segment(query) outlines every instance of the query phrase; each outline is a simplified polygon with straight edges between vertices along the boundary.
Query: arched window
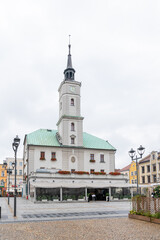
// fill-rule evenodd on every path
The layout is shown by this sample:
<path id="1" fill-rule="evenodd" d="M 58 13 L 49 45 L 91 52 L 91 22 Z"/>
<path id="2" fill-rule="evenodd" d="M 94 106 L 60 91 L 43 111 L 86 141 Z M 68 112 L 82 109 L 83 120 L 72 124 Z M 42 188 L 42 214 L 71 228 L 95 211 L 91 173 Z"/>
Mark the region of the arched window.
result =
<path id="1" fill-rule="evenodd" d="M 74 123 L 71 123 L 71 131 L 75 131 L 75 127 Z"/>
<path id="2" fill-rule="evenodd" d="M 74 99 L 72 97 L 71 102 L 71 106 L 74 106 Z"/>
<path id="3" fill-rule="evenodd" d="M 69 75 L 67 71 L 66 76 L 68 79 L 68 75 Z"/>

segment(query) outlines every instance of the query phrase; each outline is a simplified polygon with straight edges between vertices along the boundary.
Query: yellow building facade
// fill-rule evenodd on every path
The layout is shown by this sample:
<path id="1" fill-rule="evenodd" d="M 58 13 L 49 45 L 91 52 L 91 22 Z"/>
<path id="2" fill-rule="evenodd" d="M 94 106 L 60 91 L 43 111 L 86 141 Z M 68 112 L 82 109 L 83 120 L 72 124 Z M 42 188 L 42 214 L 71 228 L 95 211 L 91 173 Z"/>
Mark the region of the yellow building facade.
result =
<path id="1" fill-rule="evenodd" d="M 130 166 L 129 173 L 129 180 L 130 184 L 137 184 L 137 173 L 136 162 L 134 161 L 133 160 Z"/>
<path id="2" fill-rule="evenodd" d="M 6 196 L 7 184 L 7 171 L 3 165 L 4 164 L 0 164 L 0 196 Z"/>

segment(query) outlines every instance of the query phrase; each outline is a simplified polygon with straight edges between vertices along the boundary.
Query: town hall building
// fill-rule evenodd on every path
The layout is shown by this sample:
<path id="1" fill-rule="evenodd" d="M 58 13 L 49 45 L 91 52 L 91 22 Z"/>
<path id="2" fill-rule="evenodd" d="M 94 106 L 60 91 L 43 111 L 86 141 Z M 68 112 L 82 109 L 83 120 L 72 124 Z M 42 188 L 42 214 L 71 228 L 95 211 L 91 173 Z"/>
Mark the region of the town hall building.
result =
<path id="1" fill-rule="evenodd" d="M 115 156 L 116 150 L 109 142 L 83 131 L 83 122 L 84 118 L 81 114 L 81 82 L 75 80 L 75 71 L 72 66 L 71 51 L 71 46 L 69 43 L 69 52 L 67 62 L 67 67 L 64 71 L 64 80 L 61 82 L 58 90 L 59 94 L 59 117 L 57 123 L 57 130 L 49 129 L 40 129 L 25 135 L 24 144 L 23 160 L 24 162 L 24 179 L 23 196 L 28 198 L 34 202 L 42 200 L 58 201 L 77 200 L 87 200 L 87 196 L 94 193 L 97 200 L 105 200 L 107 196 L 113 197 L 116 188 L 128 194 L 127 190 L 129 186 L 127 180 L 124 175 L 115 172 Z"/>

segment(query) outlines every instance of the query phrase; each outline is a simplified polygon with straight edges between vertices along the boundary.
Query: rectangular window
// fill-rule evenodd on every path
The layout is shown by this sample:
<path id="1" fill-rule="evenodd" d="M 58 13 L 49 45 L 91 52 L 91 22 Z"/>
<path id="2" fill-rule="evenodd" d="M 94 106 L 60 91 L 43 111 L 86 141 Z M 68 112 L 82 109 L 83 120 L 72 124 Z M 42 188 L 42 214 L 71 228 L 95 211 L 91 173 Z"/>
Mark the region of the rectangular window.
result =
<path id="1" fill-rule="evenodd" d="M 147 176 L 148 183 L 150 183 L 150 176 Z"/>
<path id="2" fill-rule="evenodd" d="M 56 152 L 51 152 L 51 159 L 54 160 L 56 159 Z"/>
<path id="3" fill-rule="evenodd" d="M 104 164 L 104 154 L 100 154 L 100 162 L 103 162 Z"/>
<path id="4" fill-rule="evenodd" d="M 101 169 L 100 172 L 104 173 L 104 169 Z"/>
<path id="5" fill-rule="evenodd" d="M 4 171 L 2 171 L 1 174 L 2 177 L 4 177 Z"/>
<path id="6" fill-rule="evenodd" d="M 137 175 L 137 171 L 135 171 L 134 174 Z"/>
<path id="7" fill-rule="evenodd" d="M 142 173 L 145 173 L 145 167 L 143 166 L 140 168 L 142 169 Z"/>
<path id="8" fill-rule="evenodd" d="M 71 137 L 71 144 L 74 144 L 75 142 L 73 137 Z"/>
<path id="9" fill-rule="evenodd" d="M 94 169 L 90 169 L 90 173 L 94 172 L 95 170 Z"/>
<path id="10" fill-rule="evenodd" d="M 142 176 L 142 183 L 145 183 L 145 176 Z"/>
<path id="11" fill-rule="evenodd" d="M 40 160 L 45 160 L 45 152 L 40 152 Z"/>
<path id="12" fill-rule="evenodd" d="M 19 170 L 19 175 L 22 175 L 22 170 Z"/>
<path id="13" fill-rule="evenodd" d="M 156 164 L 151 165 L 153 166 L 153 171 L 156 171 Z"/>
<path id="14" fill-rule="evenodd" d="M 155 184 L 156 180 L 156 175 L 153 175 L 153 181 Z"/>
<path id="15" fill-rule="evenodd" d="M 4 180 L 1 180 L 1 186 L 4 186 Z"/>
<path id="16" fill-rule="evenodd" d="M 9 162 L 9 166 L 12 166 L 12 162 Z"/>
<path id="17" fill-rule="evenodd" d="M 90 154 L 90 160 L 94 160 L 94 154 Z"/>
<path id="18" fill-rule="evenodd" d="M 133 172 L 131 172 L 131 176 L 133 176 Z"/>
<path id="19" fill-rule="evenodd" d="M 132 180 L 132 184 L 134 184 L 134 180 Z"/>
<path id="20" fill-rule="evenodd" d="M 137 179 L 135 179 L 135 184 L 137 184 Z"/>
<path id="21" fill-rule="evenodd" d="M 150 170 L 150 165 L 147 165 L 147 171 L 149 174 Z"/>
<path id="22" fill-rule="evenodd" d="M 19 162 L 19 166 L 22 166 L 22 162 Z"/>

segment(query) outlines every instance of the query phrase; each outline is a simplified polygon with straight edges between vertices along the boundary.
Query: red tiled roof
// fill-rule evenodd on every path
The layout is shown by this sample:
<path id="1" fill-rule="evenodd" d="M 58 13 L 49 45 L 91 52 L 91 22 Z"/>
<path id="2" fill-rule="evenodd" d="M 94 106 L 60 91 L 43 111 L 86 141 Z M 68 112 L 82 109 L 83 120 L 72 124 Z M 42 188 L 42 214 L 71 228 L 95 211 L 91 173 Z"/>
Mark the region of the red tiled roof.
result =
<path id="1" fill-rule="evenodd" d="M 119 172 L 128 171 L 129 171 L 131 164 L 130 164 L 125 167 L 119 170 Z"/>

